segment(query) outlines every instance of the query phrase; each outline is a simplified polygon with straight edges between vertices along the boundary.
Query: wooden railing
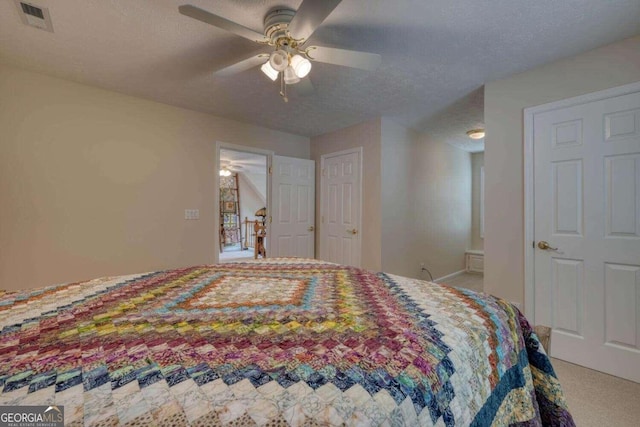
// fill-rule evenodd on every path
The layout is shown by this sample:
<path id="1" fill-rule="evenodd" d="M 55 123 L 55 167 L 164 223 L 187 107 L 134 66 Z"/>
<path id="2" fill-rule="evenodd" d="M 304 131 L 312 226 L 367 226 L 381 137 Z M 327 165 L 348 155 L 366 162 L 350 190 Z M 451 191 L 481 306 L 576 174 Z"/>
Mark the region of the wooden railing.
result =
<path id="1" fill-rule="evenodd" d="M 244 230 L 245 231 L 244 236 L 245 237 L 244 244 L 244 248 L 255 248 L 255 232 L 254 230 L 255 224 L 259 222 L 259 220 L 249 220 L 246 216 L 243 222 L 245 227 Z"/>
<path id="2" fill-rule="evenodd" d="M 244 222 L 245 228 L 245 233 L 244 248 L 254 248 L 254 258 L 263 257 L 261 258 L 266 258 L 266 249 L 265 245 L 266 231 L 265 225 L 259 220 L 249 220 L 246 216 Z"/>

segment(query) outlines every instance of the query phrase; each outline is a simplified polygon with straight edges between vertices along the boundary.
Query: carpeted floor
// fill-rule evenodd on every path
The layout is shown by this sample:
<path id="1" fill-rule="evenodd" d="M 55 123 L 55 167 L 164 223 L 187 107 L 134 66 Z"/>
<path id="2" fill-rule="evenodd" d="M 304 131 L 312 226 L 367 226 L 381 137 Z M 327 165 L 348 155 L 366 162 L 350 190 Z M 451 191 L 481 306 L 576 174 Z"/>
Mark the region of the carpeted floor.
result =
<path id="1" fill-rule="evenodd" d="M 254 257 L 254 249 L 252 248 L 244 250 L 241 250 L 239 245 L 235 246 L 229 246 L 224 248 L 224 251 L 219 254 L 219 258 L 220 262 L 225 262 L 242 260 L 253 259 Z"/>
<path id="2" fill-rule="evenodd" d="M 578 427 L 623 427 L 627 426 L 634 427 L 640 425 L 640 384 L 628 381 L 596 371 L 553 358 L 552 363 L 565 393 L 570 412 L 571 412 Z"/>
<path id="3" fill-rule="evenodd" d="M 464 273 L 446 280 L 437 282 L 440 283 L 445 284 L 450 286 L 461 287 L 481 292 L 483 291 L 483 275 L 476 273 Z"/>

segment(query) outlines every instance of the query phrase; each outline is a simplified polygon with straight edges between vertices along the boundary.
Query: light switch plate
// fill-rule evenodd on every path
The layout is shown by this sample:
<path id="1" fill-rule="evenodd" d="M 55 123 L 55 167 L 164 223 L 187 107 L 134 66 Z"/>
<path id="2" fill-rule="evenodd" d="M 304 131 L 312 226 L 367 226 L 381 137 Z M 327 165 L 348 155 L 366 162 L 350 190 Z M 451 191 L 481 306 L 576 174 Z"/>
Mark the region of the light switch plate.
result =
<path id="1" fill-rule="evenodd" d="M 185 220 L 198 220 L 199 218 L 199 209 L 185 209 Z"/>

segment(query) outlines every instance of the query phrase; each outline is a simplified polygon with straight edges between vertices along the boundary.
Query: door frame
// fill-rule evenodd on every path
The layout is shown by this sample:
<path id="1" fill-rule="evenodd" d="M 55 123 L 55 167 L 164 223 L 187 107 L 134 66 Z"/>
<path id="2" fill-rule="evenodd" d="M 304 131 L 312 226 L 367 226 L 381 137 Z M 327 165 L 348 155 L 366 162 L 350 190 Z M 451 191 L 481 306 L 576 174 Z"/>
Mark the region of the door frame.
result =
<path id="1" fill-rule="evenodd" d="M 640 81 L 633 83 L 573 97 L 536 106 L 525 108 L 523 113 L 524 119 L 524 286 L 524 302 L 525 314 L 531 323 L 535 325 L 535 256 L 534 239 L 535 235 L 534 222 L 534 124 L 534 118 L 536 114 L 579 105 L 633 93 L 640 91 Z"/>
<path id="2" fill-rule="evenodd" d="M 360 231 L 357 235 L 357 247 L 359 254 L 359 261 L 356 267 L 360 267 L 362 263 L 362 237 L 363 185 L 363 146 L 351 148 L 321 155 L 320 162 L 320 222 L 316 217 L 316 222 L 318 225 L 318 253 L 315 258 L 324 259 L 325 242 L 324 229 L 325 203 L 324 203 L 326 179 L 324 174 L 325 166 L 325 159 L 331 157 L 339 156 L 347 154 L 357 154 L 359 161 L 359 172 L 358 176 L 359 182 L 359 198 L 358 202 L 360 207 L 358 218 L 357 217 Z"/>
<path id="3" fill-rule="evenodd" d="M 219 177 L 220 159 L 220 153 L 221 149 L 252 153 L 266 156 L 266 204 L 267 212 L 270 217 L 271 207 L 271 173 L 270 173 L 272 161 L 273 151 L 235 144 L 216 141 L 215 158 L 216 172 L 214 178 L 215 189 L 214 194 L 214 218 L 215 222 L 214 243 L 214 263 L 219 264 L 220 245 L 219 240 L 219 226 L 218 222 L 220 217 L 220 181 Z M 266 232 L 268 237 L 270 230 L 270 221 L 266 220 Z M 269 254 L 269 239 L 266 239 L 265 249 Z"/>

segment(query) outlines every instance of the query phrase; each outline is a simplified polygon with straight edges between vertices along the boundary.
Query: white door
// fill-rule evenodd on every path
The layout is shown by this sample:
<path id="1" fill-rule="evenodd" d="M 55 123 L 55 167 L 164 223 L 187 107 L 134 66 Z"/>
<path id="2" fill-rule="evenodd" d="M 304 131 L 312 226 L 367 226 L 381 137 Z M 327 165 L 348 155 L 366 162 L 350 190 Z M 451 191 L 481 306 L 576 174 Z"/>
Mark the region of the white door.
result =
<path id="1" fill-rule="evenodd" d="M 534 174 L 534 234 L 535 242 L 534 293 L 535 323 L 552 326 L 551 355 L 555 357 L 635 381 L 640 382 L 640 92 L 533 114 Z"/>
<path id="2" fill-rule="evenodd" d="M 360 238 L 361 182 L 360 170 L 361 166 L 361 149 L 359 149 L 322 156 L 322 175 L 321 180 L 322 202 L 321 241 L 321 258 L 327 261 L 347 265 L 360 267 L 361 242 Z"/>
<path id="3" fill-rule="evenodd" d="M 268 237 L 268 257 L 295 257 L 314 258 L 315 196 L 315 163 L 311 160 L 285 157 L 273 155 L 272 160 L 272 204 L 272 220 Z"/>

